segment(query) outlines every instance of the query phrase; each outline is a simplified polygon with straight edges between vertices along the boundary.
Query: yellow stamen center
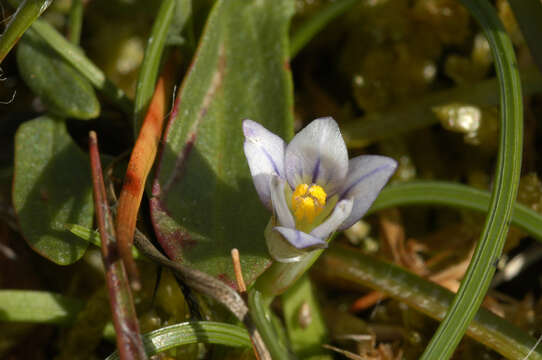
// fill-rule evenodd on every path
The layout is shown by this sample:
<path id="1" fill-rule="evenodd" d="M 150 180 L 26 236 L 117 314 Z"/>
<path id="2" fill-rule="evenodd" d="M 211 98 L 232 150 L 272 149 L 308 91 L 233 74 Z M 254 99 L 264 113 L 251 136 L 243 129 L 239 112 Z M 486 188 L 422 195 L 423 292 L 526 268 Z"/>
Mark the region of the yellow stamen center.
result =
<path id="1" fill-rule="evenodd" d="M 292 195 L 292 209 L 297 222 L 301 222 L 312 223 L 316 216 L 320 214 L 325 206 L 327 195 L 321 186 L 315 185 L 300 184 L 296 188 Z"/>

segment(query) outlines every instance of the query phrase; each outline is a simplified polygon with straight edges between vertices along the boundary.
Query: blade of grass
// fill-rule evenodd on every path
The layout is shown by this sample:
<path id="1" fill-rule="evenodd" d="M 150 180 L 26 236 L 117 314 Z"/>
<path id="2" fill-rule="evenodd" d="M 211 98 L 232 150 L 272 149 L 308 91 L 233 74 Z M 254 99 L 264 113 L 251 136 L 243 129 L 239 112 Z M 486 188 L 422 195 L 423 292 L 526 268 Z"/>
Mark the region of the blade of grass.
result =
<path id="1" fill-rule="evenodd" d="M 250 339 L 245 329 L 237 326 L 224 323 L 205 321 L 196 321 L 177 324 L 158 329 L 143 335 L 143 340 L 147 355 L 152 356 L 164 351 L 180 346 L 189 344 L 200 343 L 216 344 L 237 347 L 251 347 Z M 115 360 L 119 359 L 117 351 L 105 359 L 107 360 Z"/>
<path id="2" fill-rule="evenodd" d="M 374 112 L 352 121 L 344 123 L 341 127 L 341 131 L 346 142 L 349 147 L 364 147 L 375 142 L 438 123 L 438 119 L 431 109 L 436 106 L 457 102 L 485 106 L 495 106 L 500 102 L 498 93 L 499 85 L 498 79 L 494 78 L 472 84 L 453 88 L 432 93 L 396 106 L 386 112 Z M 542 75 L 538 70 L 532 69 L 521 72 L 522 84 L 522 92 L 527 96 L 542 92 Z"/>
<path id="3" fill-rule="evenodd" d="M 7 25 L 3 33 L 0 37 L 0 63 L 2 63 L 5 57 L 17 42 L 22 35 L 32 24 L 47 8 L 52 2 L 52 0 L 25 0 L 18 6 L 16 11 Z"/>
<path id="4" fill-rule="evenodd" d="M 331 282 L 339 282 L 346 281 L 369 287 L 382 292 L 437 320 L 442 320 L 453 298 L 454 294 L 436 284 L 421 278 L 392 264 L 385 263 L 370 256 L 365 255 L 353 249 L 342 246 L 332 246 L 322 257 L 320 262 L 314 268 L 316 274 L 324 277 Z M 497 352 L 507 359 L 523 359 L 535 345 L 535 339 L 509 322 L 482 308 L 476 312 L 473 321 L 468 324 L 467 335 Z M 529 360 L 542 359 L 542 346 L 540 346 L 530 355 Z M 440 354 L 436 354 L 436 358 L 440 358 Z"/>
<path id="5" fill-rule="evenodd" d="M 84 9 L 82 0 L 72 0 L 69 16 L 69 21 L 68 38 L 71 43 L 75 45 L 79 45 L 81 35 L 83 19 L 83 11 Z"/>
<path id="6" fill-rule="evenodd" d="M 443 321 L 439 326 L 421 358 L 423 360 L 435 359 L 446 360 L 450 358 L 477 311 L 486 293 L 495 272 L 494 264 L 501 254 L 509 227 L 514 202 L 516 198 L 520 175 L 523 129 L 521 87 L 513 47 L 494 9 L 487 0 L 462 0 L 463 5 L 468 9 L 481 26 L 489 42 L 495 62 L 497 75 L 499 79 L 501 99 L 500 114 L 499 146 L 494 183 L 489 210 L 482 233 L 468 269 L 462 281 L 459 289 Z"/>
<path id="7" fill-rule="evenodd" d="M 139 71 L 139 75 L 136 87 L 136 93 L 134 101 L 134 136 L 137 138 L 143 119 L 153 95 L 158 74 L 160 63 L 165 46 L 169 28 L 176 12 L 174 11 L 178 0 L 163 0 L 161 4 L 156 17 L 150 34 L 142 63 Z"/>
<path id="8" fill-rule="evenodd" d="M 515 17 L 523 35 L 535 62 L 540 70 L 542 70 L 542 44 L 540 44 L 540 35 L 542 32 L 542 24 L 540 19 L 542 19 L 542 3 L 538 0 L 509 0 L 508 2 L 514 13 Z"/>
<path id="9" fill-rule="evenodd" d="M 47 324 L 66 325 L 72 323 L 76 318 L 77 314 L 83 307 L 83 302 L 77 299 L 50 292 L 29 290 L 0 290 L 0 322 L 46 323 Z"/>
<path id="10" fill-rule="evenodd" d="M 50 25 L 42 20 L 36 20 L 28 30 L 38 35 L 54 50 L 86 78 L 111 101 L 123 111 L 127 114 L 131 114 L 133 105 L 131 101 L 122 90 L 106 78 L 105 74 L 89 59 L 85 56 L 80 48 L 74 45 L 67 40 Z"/>
<path id="11" fill-rule="evenodd" d="M 64 224 L 65 229 L 69 231 L 73 234 L 84 240 L 89 242 L 97 247 L 101 247 L 101 244 L 99 232 L 85 227 L 77 224 Z M 139 260 L 147 260 L 139 251 L 136 247 L 132 247 L 132 255 L 134 259 Z"/>
<path id="12" fill-rule="evenodd" d="M 109 211 L 103 178 L 96 134 L 92 131 L 89 136 L 89 149 L 91 165 L 96 216 L 101 238 L 101 247 L 107 286 L 109 290 L 109 296 L 113 321 L 117 335 L 117 346 L 122 360 L 135 359 L 147 359 L 140 334 L 138 321 L 131 293 L 123 263 L 120 259 L 117 252 L 113 220 Z"/>
<path id="13" fill-rule="evenodd" d="M 449 182 L 431 181 L 414 181 L 405 183 L 391 185 L 385 188 L 374 203 L 368 213 L 373 213 L 383 209 L 396 206 L 413 205 L 444 205 L 486 213 L 488 210 L 490 202 L 490 193 L 486 191 L 481 190 L 468 186 Z M 542 215 L 521 204 L 516 202 L 513 209 L 512 224 L 520 228 L 538 240 L 542 242 Z"/>
<path id="14" fill-rule="evenodd" d="M 291 37 L 290 42 L 290 58 L 294 58 L 304 46 L 308 44 L 313 37 L 317 34 L 330 22 L 337 17 L 344 13 L 360 0 L 341 0 L 339 1 L 331 2 L 326 5 L 314 15 L 303 22 L 295 31 Z"/>

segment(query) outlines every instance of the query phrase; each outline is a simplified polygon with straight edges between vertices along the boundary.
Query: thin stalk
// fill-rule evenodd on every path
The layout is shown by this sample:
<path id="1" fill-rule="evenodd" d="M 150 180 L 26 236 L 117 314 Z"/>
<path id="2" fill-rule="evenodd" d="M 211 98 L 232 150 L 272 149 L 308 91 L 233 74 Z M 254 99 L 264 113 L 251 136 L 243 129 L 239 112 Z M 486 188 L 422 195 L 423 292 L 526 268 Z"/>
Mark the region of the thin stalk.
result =
<path id="1" fill-rule="evenodd" d="M 115 230 L 113 220 L 109 210 L 103 178 L 96 134 L 91 132 L 89 138 L 89 149 L 92 173 L 94 201 L 97 221 L 101 239 L 101 247 L 107 286 L 109 290 L 109 296 L 113 321 L 117 335 L 117 345 L 122 360 L 132 359 L 137 360 L 146 360 L 147 358 L 139 330 L 139 326 L 131 293 L 123 263 L 119 257 L 116 249 Z"/>
<path id="2" fill-rule="evenodd" d="M 16 11 L 7 25 L 5 30 L 0 37 L 0 64 L 22 35 L 32 24 L 47 8 L 52 2 L 52 0 L 25 0 L 18 6 Z"/>

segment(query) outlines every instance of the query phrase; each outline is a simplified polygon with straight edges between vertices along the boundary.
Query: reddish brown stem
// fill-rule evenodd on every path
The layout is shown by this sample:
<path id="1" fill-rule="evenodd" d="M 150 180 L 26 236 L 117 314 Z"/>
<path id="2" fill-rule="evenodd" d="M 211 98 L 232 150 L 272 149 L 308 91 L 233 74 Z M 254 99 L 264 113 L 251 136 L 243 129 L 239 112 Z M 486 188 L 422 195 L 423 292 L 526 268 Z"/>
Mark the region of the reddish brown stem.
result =
<path id="1" fill-rule="evenodd" d="M 110 302 L 113 321 L 117 337 L 117 345 L 121 360 L 136 360 L 147 359 L 140 334 L 138 322 L 133 301 L 124 266 L 118 255 L 112 217 L 110 213 L 105 190 L 96 133 L 90 131 L 89 138 L 89 149 L 92 175 L 94 200 L 96 215 L 101 241 L 101 248 Z"/>
<path id="2" fill-rule="evenodd" d="M 137 268 L 131 252 L 139 209 L 145 186 L 145 182 L 154 162 L 162 130 L 165 114 L 166 92 L 165 77 L 168 75 L 162 75 L 159 79 L 147 113 L 144 120 L 137 140 L 133 149 L 126 173 L 124 182 L 119 199 L 116 223 L 116 230 L 119 253 L 126 267 L 132 288 L 136 290 L 140 290 L 140 283 Z M 165 74 L 169 72 L 166 67 Z"/>

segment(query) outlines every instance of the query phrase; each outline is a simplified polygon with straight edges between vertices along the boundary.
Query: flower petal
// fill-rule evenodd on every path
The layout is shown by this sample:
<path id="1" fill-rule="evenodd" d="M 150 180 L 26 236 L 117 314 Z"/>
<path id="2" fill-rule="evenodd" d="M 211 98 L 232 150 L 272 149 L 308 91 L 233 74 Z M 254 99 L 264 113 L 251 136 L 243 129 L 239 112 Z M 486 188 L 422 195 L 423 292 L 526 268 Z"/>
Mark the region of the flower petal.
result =
<path id="1" fill-rule="evenodd" d="M 296 229 L 279 226 L 273 229 L 278 232 L 292 245 L 297 249 L 316 248 L 327 248 L 327 242 L 323 240 L 312 235 L 308 234 Z"/>
<path id="2" fill-rule="evenodd" d="M 323 186 L 329 197 L 336 193 L 339 189 L 346 176 L 348 169 L 348 156 L 346 146 L 342 137 L 338 126 L 334 119 L 330 117 L 316 119 L 298 133 L 289 144 L 286 149 L 285 162 L 285 170 L 287 179 L 291 187 L 295 189 L 298 184 L 304 183 L 309 184 L 313 183 Z"/>
<path id="3" fill-rule="evenodd" d="M 278 232 L 269 227 L 266 228 L 265 237 L 267 246 L 269 253 L 273 259 L 279 262 L 285 263 L 289 263 L 301 261 L 308 253 L 307 251 L 301 250 L 294 247 Z"/>
<path id="4" fill-rule="evenodd" d="M 243 121 L 243 130 L 245 138 L 244 146 L 244 150 L 256 190 L 261 200 L 268 209 L 272 209 L 269 185 L 270 175 L 276 175 L 284 177 L 284 160 L 285 144 L 283 140 L 278 136 L 269 131 L 258 123 L 248 119 Z"/>
<path id="5" fill-rule="evenodd" d="M 346 220 L 352 211 L 353 207 L 353 201 L 350 199 L 345 199 L 338 202 L 330 216 L 321 224 L 311 231 L 311 235 L 321 239 L 327 240 L 330 234 L 337 230 L 342 223 Z"/>
<path id="6" fill-rule="evenodd" d="M 278 223 L 283 226 L 291 228 L 295 228 L 295 222 L 290 210 L 286 202 L 284 188 L 287 182 L 282 178 L 276 175 L 272 175 L 269 186 L 271 191 L 271 196 L 274 212 L 278 219 Z"/>
<path id="7" fill-rule="evenodd" d="M 340 194 L 340 199 L 352 199 L 354 204 L 350 214 L 340 227 L 341 231 L 351 226 L 363 216 L 367 212 L 379 193 L 395 170 L 397 166 L 397 162 L 393 159 L 388 157 L 375 155 L 363 155 L 350 160 L 348 174 Z"/>

